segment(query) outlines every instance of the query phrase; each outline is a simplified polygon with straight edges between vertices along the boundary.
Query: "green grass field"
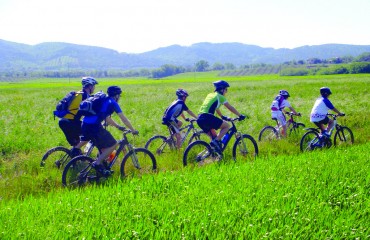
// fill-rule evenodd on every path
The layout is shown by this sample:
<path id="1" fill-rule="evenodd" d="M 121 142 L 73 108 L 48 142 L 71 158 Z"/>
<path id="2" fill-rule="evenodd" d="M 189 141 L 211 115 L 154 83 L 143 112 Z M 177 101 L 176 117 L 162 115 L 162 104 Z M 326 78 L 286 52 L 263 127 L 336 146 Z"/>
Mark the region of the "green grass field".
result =
<path id="1" fill-rule="evenodd" d="M 164 158 L 158 158 L 159 173 L 146 175 L 139 179 L 120 180 L 118 170 L 106 184 L 71 191 L 61 187 L 61 171 L 55 168 L 39 168 L 40 160 L 46 150 L 57 145 L 68 146 L 63 135 L 52 115 L 56 102 L 69 91 L 79 89 L 79 79 L 43 79 L 17 83 L 0 83 L 0 126 L 3 131 L 0 143 L 0 239 L 25 238 L 31 239 L 50 238 L 120 239 L 133 238 L 213 238 L 245 238 L 362 239 L 370 237 L 370 223 L 369 126 L 369 91 L 370 75 L 352 75 L 292 77 L 264 76 L 222 77 L 232 85 L 226 97 L 240 112 L 251 117 L 245 121 L 237 123 L 238 129 L 251 135 L 256 139 L 263 126 L 274 123 L 270 118 L 269 105 L 280 89 L 287 89 L 291 95 L 290 102 L 297 111 L 302 113 L 302 117 L 296 119 L 310 127 L 315 127 L 309 121 L 309 114 L 321 86 L 329 86 L 333 93 L 330 99 L 338 109 L 346 113 L 338 122 L 351 128 L 355 138 L 355 146 L 343 148 L 335 148 L 304 154 L 300 153 L 298 143 L 300 136 L 281 140 L 275 143 L 259 143 L 260 155 L 254 162 L 235 162 L 225 160 L 225 164 L 213 164 L 192 170 L 182 167 L 182 152 L 176 152 Z M 136 146 L 143 146 L 148 139 L 155 134 L 166 134 L 167 130 L 161 123 L 162 112 L 175 98 L 175 89 L 182 87 L 190 93 L 187 104 L 190 109 L 196 112 L 207 94 L 213 91 L 212 82 L 219 79 L 216 72 L 183 74 L 162 80 L 134 79 L 100 79 L 96 91 L 105 90 L 110 85 L 120 85 L 124 92 L 120 104 L 125 114 L 141 134 L 133 140 Z M 121 135 L 116 129 L 109 129 L 118 139 Z M 222 107 L 223 114 L 233 116 Z"/>

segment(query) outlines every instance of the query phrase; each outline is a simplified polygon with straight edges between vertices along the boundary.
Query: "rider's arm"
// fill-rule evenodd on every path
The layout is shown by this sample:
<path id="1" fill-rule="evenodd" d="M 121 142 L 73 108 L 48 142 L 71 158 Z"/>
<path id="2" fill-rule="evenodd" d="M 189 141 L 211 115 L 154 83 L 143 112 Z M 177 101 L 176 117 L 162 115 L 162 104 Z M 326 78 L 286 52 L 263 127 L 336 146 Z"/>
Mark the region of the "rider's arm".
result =
<path id="1" fill-rule="evenodd" d="M 187 113 L 196 119 L 197 119 L 197 116 L 189 109 L 188 108 Z"/>
<path id="2" fill-rule="evenodd" d="M 334 107 L 332 110 L 333 111 L 337 113 L 339 115 L 344 115 L 344 114 Z"/>
<path id="3" fill-rule="evenodd" d="M 218 114 L 221 119 L 223 115 L 222 114 L 220 110 L 218 109 L 216 109 L 216 113 Z"/>
<path id="4" fill-rule="evenodd" d="M 231 105 L 227 102 L 223 105 L 233 113 L 238 116 L 242 115 Z"/>
<path id="5" fill-rule="evenodd" d="M 134 132 L 136 131 L 133 127 L 130 122 L 123 113 L 124 112 L 120 112 L 119 114 L 118 112 L 118 115 L 123 123 L 132 131 Z"/>
<path id="6" fill-rule="evenodd" d="M 294 108 L 293 107 L 289 107 L 289 108 L 291 111 L 292 112 L 296 115 L 298 115 L 298 114 Z"/>

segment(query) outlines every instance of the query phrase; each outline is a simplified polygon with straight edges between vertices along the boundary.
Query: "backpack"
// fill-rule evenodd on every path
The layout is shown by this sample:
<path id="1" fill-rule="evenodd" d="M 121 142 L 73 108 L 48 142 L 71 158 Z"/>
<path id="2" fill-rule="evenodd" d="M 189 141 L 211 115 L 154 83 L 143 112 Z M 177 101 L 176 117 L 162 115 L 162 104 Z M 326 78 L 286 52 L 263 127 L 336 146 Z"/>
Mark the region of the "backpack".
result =
<path id="1" fill-rule="evenodd" d="M 272 103 L 271 108 L 271 110 L 278 111 L 276 110 L 281 110 L 281 105 L 284 100 L 284 97 L 280 95 L 276 96 Z"/>
<path id="2" fill-rule="evenodd" d="M 101 91 L 99 92 L 98 92 L 94 95 L 90 97 L 89 97 L 80 103 L 79 109 L 79 113 L 84 116 L 89 116 L 98 115 L 100 111 L 101 107 L 102 104 L 107 97 L 107 95 Z"/>
<path id="3" fill-rule="evenodd" d="M 77 94 L 81 94 L 82 92 L 71 91 L 61 100 L 56 104 L 56 109 L 57 110 L 53 111 L 54 117 L 54 119 L 56 115 L 59 118 L 63 118 L 65 115 L 70 114 L 74 115 L 75 114 L 71 113 L 71 110 L 78 110 L 76 109 L 69 109 L 70 105 L 77 95 Z"/>

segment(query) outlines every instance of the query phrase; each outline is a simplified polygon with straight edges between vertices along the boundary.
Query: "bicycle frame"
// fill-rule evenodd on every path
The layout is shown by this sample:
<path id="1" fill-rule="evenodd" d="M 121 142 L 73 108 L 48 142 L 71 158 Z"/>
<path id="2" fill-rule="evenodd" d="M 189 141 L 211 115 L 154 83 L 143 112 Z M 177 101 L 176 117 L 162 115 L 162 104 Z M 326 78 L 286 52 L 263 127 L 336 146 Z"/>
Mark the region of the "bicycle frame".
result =
<path id="1" fill-rule="evenodd" d="M 185 126 L 180 128 L 179 131 L 180 132 L 181 132 L 186 129 L 185 135 L 181 136 L 181 147 L 185 141 L 190 133 L 192 132 L 195 133 L 197 132 L 197 130 L 194 126 L 193 122 L 197 121 L 195 119 L 191 119 L 189 124 Z M 170 135 L 167 139 L 172 141 L 172 143 L 174 143 L 176 142 L 175 133 L 172 133 L 172 132 L 169 126 L 168 128 Z M 174 147 L 176 148 L 176 146 L 172 146 L 172 144 L 169 144 L 171 148 Z"/>

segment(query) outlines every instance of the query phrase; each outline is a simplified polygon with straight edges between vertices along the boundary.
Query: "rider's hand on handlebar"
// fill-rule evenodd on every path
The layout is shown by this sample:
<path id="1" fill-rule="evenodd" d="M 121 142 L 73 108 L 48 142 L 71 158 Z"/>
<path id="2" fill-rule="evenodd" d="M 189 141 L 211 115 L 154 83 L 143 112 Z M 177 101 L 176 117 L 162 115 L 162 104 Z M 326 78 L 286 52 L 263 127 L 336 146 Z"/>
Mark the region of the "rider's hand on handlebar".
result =
<path id="1" fill-rule="evenodd" d="M 138 130 L 134 130 L 132 131 L 131 131 L 133 135 L 138 135 L 139 133 L 139 131 Z"/>
<path id="2" fill-rule="evenodd" d="M 239 121 L 241 121 L 247 118 L 248 117 L 242 114 L 239 116 Z"/>
<path id="3" fill-rule="evenodd" d="M 230 121 L 231 118 L 230 118 L 226 116 L 222 115 L 221 119 L 226 121 Z"/>
<path id="4" fill-rule="evenodd" d="M 189 122 L 190 120 L 190 118 L 185 118 L 185 121 Z"/>
<path id="5" fill-rule="evenodd" d="M 295 115 L 300 116 L 301 116 L 301 112 L 300 114 L 299 112 Z"/>
<path id="6" fill-rule="evenodd" d="M 338 116 L 345 116 L 345 113 L 339 113 Z"/>

